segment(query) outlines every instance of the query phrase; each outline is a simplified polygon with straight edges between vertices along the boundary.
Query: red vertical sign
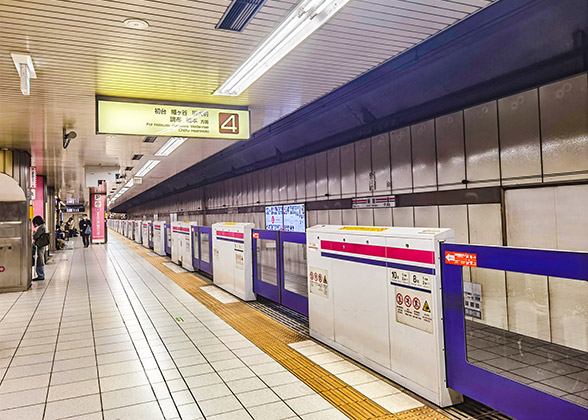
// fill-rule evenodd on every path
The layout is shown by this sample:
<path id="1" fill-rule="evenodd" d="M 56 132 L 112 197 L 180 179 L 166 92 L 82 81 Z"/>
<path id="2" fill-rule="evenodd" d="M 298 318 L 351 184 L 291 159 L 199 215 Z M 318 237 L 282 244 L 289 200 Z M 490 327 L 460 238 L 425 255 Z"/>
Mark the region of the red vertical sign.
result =
<path id="1" fill-rule="evenodd" d="M 45 208 L 44 185 L 44 178 L 41 176 L 36 176 L 36 180 L 35 193 L 34 197 L 32 201 L 33 209 L 34 216 L 40 216 L 45 218 Z M 48 227 L 49 230 L 52 227 Z"/>
<path id="2" fill-rule="evenodd" d="M 106 198 L 105 194 L 97 194 L 91 193 L 90 198 L 92 221 L 92 243 L 105 243 L 105 206 Z"/>

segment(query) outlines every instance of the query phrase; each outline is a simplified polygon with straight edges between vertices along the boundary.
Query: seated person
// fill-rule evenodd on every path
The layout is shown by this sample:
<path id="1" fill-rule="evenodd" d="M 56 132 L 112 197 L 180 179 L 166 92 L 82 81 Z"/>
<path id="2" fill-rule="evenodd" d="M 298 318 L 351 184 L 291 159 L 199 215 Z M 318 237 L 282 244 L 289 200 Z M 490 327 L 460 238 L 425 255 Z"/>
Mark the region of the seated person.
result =
<path id="1" fill-rule="evenodd" d="M 56 249 L 60 250 L 64 248 L 66 240 L 65 239 L 65 234 L 64 230 L 62 226 L 57 226 L 56 229 Z"/>

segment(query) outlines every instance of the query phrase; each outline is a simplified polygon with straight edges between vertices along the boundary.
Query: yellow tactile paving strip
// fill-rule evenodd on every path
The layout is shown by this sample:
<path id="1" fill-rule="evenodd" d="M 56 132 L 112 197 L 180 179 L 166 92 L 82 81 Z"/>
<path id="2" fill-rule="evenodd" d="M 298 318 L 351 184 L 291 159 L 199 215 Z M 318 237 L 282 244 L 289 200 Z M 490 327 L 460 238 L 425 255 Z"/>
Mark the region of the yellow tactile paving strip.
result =
<path id="1" fill-rule="evenodd" d="M 171 279 L 254 344 L 283 366 L 348 417 L 355 420 L 374 419 L 415 420 L 448 420 L 448 418 L 429 407 L 425 406 L 393 414 L 388 411 L 309 359 L 287 345 L 308 339 L 241 302 L 223 304 L 199 288 L 210 284 L 189 273 L 176 273 L 162 264 L 169 261 L 162 257 L 146 255 L 151 251 L 120 235 L 116 234 L 118 238 Z"/>

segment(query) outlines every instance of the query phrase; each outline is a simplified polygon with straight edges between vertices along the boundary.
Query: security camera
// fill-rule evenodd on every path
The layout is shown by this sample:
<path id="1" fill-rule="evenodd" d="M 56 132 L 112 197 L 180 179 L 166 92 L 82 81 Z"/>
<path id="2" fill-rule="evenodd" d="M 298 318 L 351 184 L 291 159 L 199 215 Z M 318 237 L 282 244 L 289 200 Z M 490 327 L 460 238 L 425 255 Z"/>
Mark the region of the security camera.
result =
<path id="1" fill-rule="evenodd" d="M 68 134 L 66 128 L 63 128 L 63 148 L 66 149 L 69 145 L 71 141 L 77 137 L 77 133 L 74 131 L 70 131 Z"/>

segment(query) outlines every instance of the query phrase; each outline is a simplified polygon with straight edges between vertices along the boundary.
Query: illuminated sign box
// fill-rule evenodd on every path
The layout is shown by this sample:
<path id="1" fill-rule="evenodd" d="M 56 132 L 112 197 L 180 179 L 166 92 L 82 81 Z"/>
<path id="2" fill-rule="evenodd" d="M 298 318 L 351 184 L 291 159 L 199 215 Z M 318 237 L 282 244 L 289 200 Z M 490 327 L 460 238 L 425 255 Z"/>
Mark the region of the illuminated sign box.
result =
<path id="1" fill-rule="evenodd" d="M 96 118 L 97 134 L 132 135 L 144 136 L 185 137 L 238 140 L 247 140 L 250 136 L 250 118 L 248 110 L 193 106 L 127 102 L 97 98 L 97 109 Z"/>

